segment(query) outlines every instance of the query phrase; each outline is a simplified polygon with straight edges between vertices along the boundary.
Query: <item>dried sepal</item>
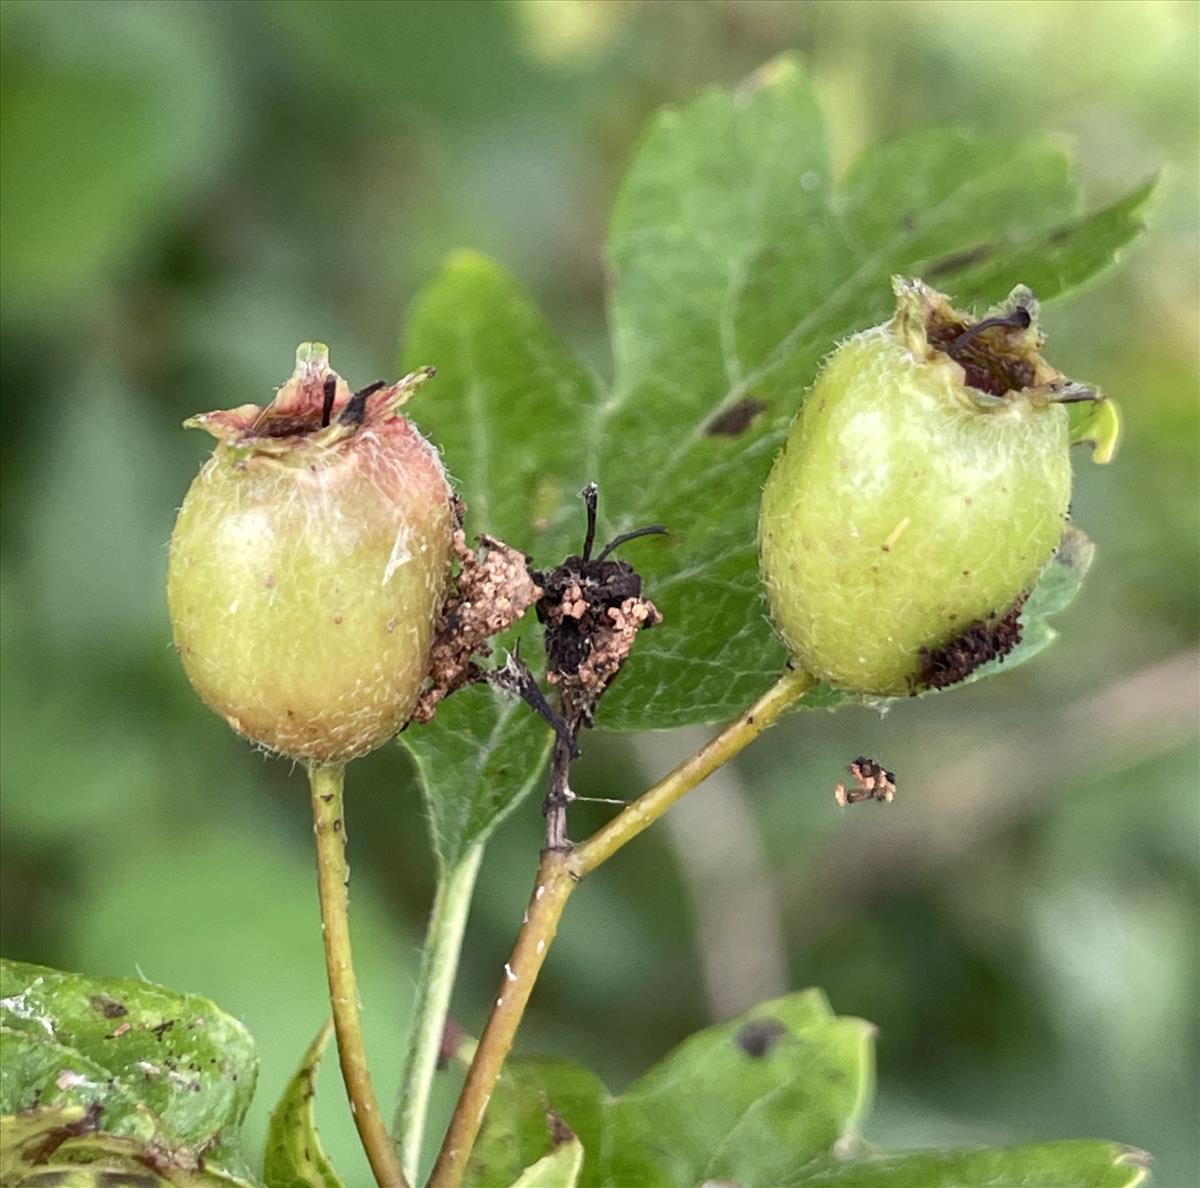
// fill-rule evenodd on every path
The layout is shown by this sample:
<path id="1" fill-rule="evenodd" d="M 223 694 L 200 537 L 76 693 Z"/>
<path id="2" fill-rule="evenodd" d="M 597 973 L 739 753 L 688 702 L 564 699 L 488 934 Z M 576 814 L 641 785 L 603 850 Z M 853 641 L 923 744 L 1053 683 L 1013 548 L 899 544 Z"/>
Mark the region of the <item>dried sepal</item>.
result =
<path id="1" fill-rule="evenodd" d="M 479 549 L 471 549 L 466 543 L 460 502 L 452 546 L 459 567 L 442 609 L 431 653 L 428 684 L 422 693 L 411 720 L 418 723 L 430 721 L 441 701 L 462 686 L 484 679 L 488 675 L 476 661 L 491 654 L 490 640 L 514 625 L 544 594 L 530 575 L 528 557 L 497 538 L 482 534 L 478 539 Z"/>

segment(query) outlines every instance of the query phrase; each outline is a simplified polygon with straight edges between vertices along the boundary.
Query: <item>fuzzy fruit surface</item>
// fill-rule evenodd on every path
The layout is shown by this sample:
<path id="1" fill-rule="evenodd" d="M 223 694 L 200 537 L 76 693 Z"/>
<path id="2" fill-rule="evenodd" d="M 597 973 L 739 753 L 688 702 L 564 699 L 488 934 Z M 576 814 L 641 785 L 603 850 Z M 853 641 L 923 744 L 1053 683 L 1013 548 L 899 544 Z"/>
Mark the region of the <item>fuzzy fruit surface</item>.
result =
<path id="1" fill-rule="evenodd" d="M 759 528 L 761 568 L 776 627 L 797 662 L 831 684 L 867 694 L 898 695 L 919 689 L 923 650 L 943 647 L 974 623 L 1002 615 L 1033 585 L 1061 539 L 1071 493 L 1068 417 L 1052 396 L 1066 381 L 1037 356 L 1036 307 L 1028 291 L 1018 290 L 1003 309 L 1029 308 L 1035 317 L 1028 329 L 1000 327 L 981 334 L 957 361 L 932 342 L 950 343 L 974 322 L 918 282 L 897 282 L 897 317 L 848 340 L 830 356 L 797 415 L 764 489 Z M 967 385 L 964 363 L 991 391 Z"/>
<path id="2" fill-rule="evenodd" d="M 272 751 L 307 760 L 336 763 L 361 755 L 395 735 L 410 717 L 428 668 L 431 640 L 446 587 L 453 525 L 450 490 L 436 451 L 397 410 L 422 374 L 377 392 L 366 401 L 361 420 L 343 418 L 352 394 L 338 378 L 330 425 L 320 423 L 329 362 L 324 347 L 306 343 L 298 353 L 297 371 L 266 410 L 252 405 L 194 418 L 220 441 L 188 491 L 172 535 L 167 592 L 176 645 L 189 678 L 205 702 L 241 734 Z"/>

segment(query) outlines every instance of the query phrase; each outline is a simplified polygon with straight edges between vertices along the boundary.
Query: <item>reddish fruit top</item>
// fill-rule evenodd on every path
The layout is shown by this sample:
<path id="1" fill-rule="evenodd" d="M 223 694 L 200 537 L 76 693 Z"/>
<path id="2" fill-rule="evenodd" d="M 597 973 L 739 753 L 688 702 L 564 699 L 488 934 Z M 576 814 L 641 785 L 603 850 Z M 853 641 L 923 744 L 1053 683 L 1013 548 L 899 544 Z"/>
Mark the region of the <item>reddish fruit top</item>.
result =
<path id="1" fill-rule="evenodd" d="M 171 541 L 168 592 L 175 641 L 189 677 L 203 699 L 241 733 L 270 750 L 318 762 L 341 762 L 371 750 L 397 733 L 412 712 L 428 669 L 430 645 L 446 586 L 454 521 L 452 494 L 436 451 L 398 410 L 433 370 L 417 372 L 390 386 L 378 383 L 356 394 L 329 368 L 327 348 L 320 344 L 301 345 L 294 374 L 266 408 L 251 404 L 197 416 L 186 423 L 212 432 L 219 444 L 187 493 Z"/>

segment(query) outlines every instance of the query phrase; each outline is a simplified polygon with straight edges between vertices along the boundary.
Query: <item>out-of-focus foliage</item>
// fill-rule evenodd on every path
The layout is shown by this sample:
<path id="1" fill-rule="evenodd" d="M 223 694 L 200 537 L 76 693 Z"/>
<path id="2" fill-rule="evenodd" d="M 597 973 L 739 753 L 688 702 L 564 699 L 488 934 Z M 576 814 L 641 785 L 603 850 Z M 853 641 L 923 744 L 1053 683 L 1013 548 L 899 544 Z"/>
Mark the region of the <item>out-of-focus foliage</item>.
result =
<path id="1" fill-rule="evenodd" d="M 1197 610 L 1196 7 L 1187 3 L 721 3 L 294 4 L 6 1 L 2 20 L 3 341 L 3 949 L 12 956 L 105 975 L 144 976 L 213 998 L 251 1027 L 264 1061 L 247 1149 L 260 1151 L 268 1114 L 325 1011 L 302 776 L 252 754 L 196 702 L 169 647 L 162 584 L 171 519 L 204 448 L 177 426 L 191 412 L 266 397 L 297 341 L 326 340 L 359 382 L 391 375 L 400 311 L 449 249 L 466 244 L 494 255 L 529 287 L 565 338 L 604 367 L 604 223 L 636 137 L 655 108 L 737 80 L 783 50 L 800 54 L 830 121 L 837 177 L 865 146 L 919 125 L 956 122 L 985 136 L 1069 139 L 1097 206 L 1166 165 L 1150 231 L 1123 270 L 1046 315 L 1055 364 L 1105 387 L 1127 414 L 1122 454 L 1111 468 L 1080 467 L 1074 514 L 1099 548 L 1087 589 L 1057 624 L 1063 637 L 1038 663 L 950 698 L 792 719 L 598 876 L 572 903 L 523 1040 L 593 1065 L 617 1091 L 695 1028 L 797 985 L 822 984 L 837 1010 L 877 1022 L 881 1105 L 866 1134 L 885 1148 L 1101 1134 L 1155 1151 L 1157 1183 L 1176 1188 L 1197 1182 L 1197 756 L 1195 751 Z M 395 747 L 356 765 L 349 780 L 355 928 L 368 1031 L 384 1096 L 394 1087 L 433 866 L 409 761 Z M 527 895 L 541 822 L 531 801 L 501 827 L 486 860 L 455 1011 L 478 1027 Z M 696 738 L 636 742 L 589 736 L 578 790 L 621 796 L 637 790 Z M 835 810 L 831 786 L 857 753 L 877 753 L 901 778 L 897 803 Z M 327 1149 L 350 1185 L 366 1176 L 330 1061 L 317 1105 Z M 573 833 L 610 810 L 580 805 Z"/>
<path id="2" fill-rule="evenodd" d="M 623 1185 L 727 1183 L 763 1188 L 839 1185 L 854 1188 L 1132 1188 L 1146 1179 L 1145 1153 L 1099 1140 L 1068 1141 L 1005 1149 L 970 1147 L 883 1154 L 861 1140 L 860 1129 L 871 1102 L 873 1027 L 861 1019 L 835 1017 L 821 991 L 808 990 L 763 1003 L 736 1018 L 694 1034 L 618 1096 L 610 1096 L 593 1074 L 567 1060 L 512 1058 L 496 1088 L 466 1175 L 469 1188 L 506 1188 L 526 1162 L 553 1156 L 565 1129 L 582 1139 L 584 1155 L 580 1188 L 619 1188 Z"/>
<path id="3" fill-rule="evenodd" d="M 86 1163 L 118 1173 L 144 1171 L 147 1165 L 169 1180 L 176 1174 L 197 1188 L 245 1185 L 254 1178 L 239 1149 L 240 1127 L 255 1089 L 257 1057 L 253 1040 L 243 1027 L 207 1000 L 131 979 L 93 979 L 40 966 L 3 960 L 0 966 L 0 1115 L 15 1136 L 0 1155 L 6 1182 L 19 1183 L 30 1165 Z"/>

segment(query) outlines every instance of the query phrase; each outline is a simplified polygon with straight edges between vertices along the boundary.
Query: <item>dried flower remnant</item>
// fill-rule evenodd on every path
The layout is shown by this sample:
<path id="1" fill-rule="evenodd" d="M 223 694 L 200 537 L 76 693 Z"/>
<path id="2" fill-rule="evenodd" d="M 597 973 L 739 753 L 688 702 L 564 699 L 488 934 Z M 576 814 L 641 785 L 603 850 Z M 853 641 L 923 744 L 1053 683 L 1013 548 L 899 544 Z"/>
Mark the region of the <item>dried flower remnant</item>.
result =
<path id="1" fill-rule="evenodd" d="M 597 705 L 629 656 L 640 630 L 662 622 L 662 615 L 642 593 L 642 578 L 630 564 L 610 557 L 617 548 L 642 536 L 666 533 L 662 525 L 651 525 L 616 536 L 594 558 L 598 488 L 593 482 L 582 491 L 588 517 L 583 550 L 549 571 L 531 570 L 531 578 L 544 591 L 537 604 L 537 615 L 545 630 L 548 681 L 558 688 L 565 733 L 558 727 L 549 788 L 543 807 L 548 823 L 548 849 L 566 849 L 565 808 L 575 798 L 568 781 L 568 767 L 579 751 L 575 743 L 580 729 L 592 726 Z"/>
<path id="2" fill-rule="evenodd" d="M 1003 616 L 993 616 L 973 623 L 957 637 L 938 649 L 920 649 L 921 668 L 913 691 L 946 688 L 964 680 L 979 667 L 993 660 L 1003 660 L 1022 640 L 1021 614 L 1027 595 L 1022 595 Z"/>
<path id="3" fill-rule="evenodd" d="M 896 791 L 896 778 L 893 772 L 885 769 L 876 759 L 860 756 L 848 765 L 848 770 L 855 780 L 855 787 L 849 789 L 840 781 L 835 788 L 835 801 L 841 807 L 869 800 L 891 803 Z"/>
<path id="4" fill-rule="evenodd" d="M 538 620 L 545 626 L 548 681 L 560 687 L 568 716 L 577 711 L 581 725 L 590 726 L 596 703 L 625 663 L 640 629 L 661 623 L 661 615 L 650 601 L 642 596 L 642 578 L 628 562 L 609 558 L 616 548 L 641 536 L 665 533 L 663 526 L 651 525 L 616 537 L 593 559 L 598 490 L 592 483 L 583 492 L 589 522 L 582 554 L 569 556 L 562 564 L 549 571 L 531 570 L 531 577 L 544 590 L 537 604 Z"/>
<path id="5" fill-rule="evenodd" d="M 468 548 L 462 526 L 463 504 L 456 503 L 458 525 L 454 533 L 452 547 L 460 568 L 443 606 L 431 652 L 429 683 L 421 696 L 411 721 L 422 723 L 431 720 L 438 704 L 448 695 L 464 685 L 492 678 L 493 674 L 483 670 L 475 660 L 491 654 L 490 640 L 515 624 L 544 594 L 529 572 L 529 558 L 502 541 L 487 535 L 478 536 L 479 550 Z"/>

